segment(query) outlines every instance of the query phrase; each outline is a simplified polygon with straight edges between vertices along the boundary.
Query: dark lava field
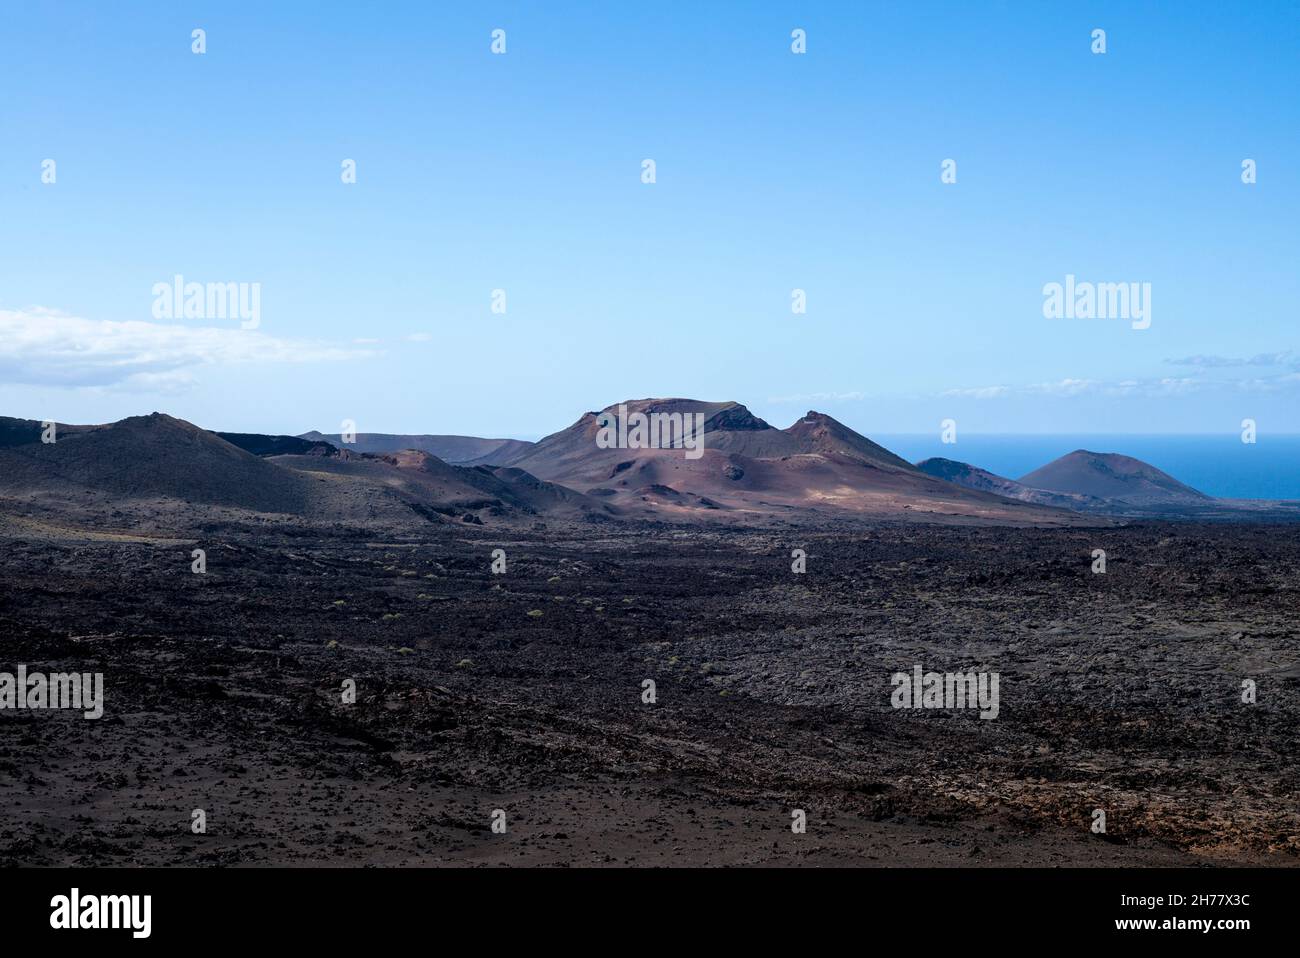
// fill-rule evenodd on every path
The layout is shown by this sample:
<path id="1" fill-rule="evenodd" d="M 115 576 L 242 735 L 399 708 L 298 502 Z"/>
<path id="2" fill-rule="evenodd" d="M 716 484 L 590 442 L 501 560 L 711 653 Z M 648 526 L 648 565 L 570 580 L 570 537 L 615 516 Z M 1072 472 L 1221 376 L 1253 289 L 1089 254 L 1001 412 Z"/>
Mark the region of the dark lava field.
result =
<path id="1" fill-rule="evenodd" d="M 0 627 L 7 668 L 104 673 L 104 717 L 91 721 L 71 711 L 0 711 L 0 863 L 5 865 L 510 864 L 544 865 L 789 864 L 943 865 L 1294 864 L 1300 859 L 1300 769 L 1295 760 L 1300 718 L 1300 553 L 1295 526 L 1153 523 L 1092 530 L 885 525 L 832 533 L 555 524 L 515 532 L 429 524 L 416 539 L 214 523 L 202 538 L 163 540 L 96 533 L 51 538 L 16 529 L 0 536 Z M 891 674 L 924 670 L 997 672 L 1000 714 L 891 708 Z M 192 549 L 206 549 L 207 573 L 191 572 Z M 807 572 L 791 572 L 794 548 L 806 550 Z M 1106 573 L 1092 572 L 1095 548 L 1107 551 Z M 791 831 L 793 810 L 806 812 L 806 833 Z M 505 572 L 492 573 L 493 549 L 505 551 Z M 1106 833 L 1092 831 L 1097 808 L 1106 812 Z M 1255 703 L 1243 702 L 1243 681 L 1255 683 Z"/>

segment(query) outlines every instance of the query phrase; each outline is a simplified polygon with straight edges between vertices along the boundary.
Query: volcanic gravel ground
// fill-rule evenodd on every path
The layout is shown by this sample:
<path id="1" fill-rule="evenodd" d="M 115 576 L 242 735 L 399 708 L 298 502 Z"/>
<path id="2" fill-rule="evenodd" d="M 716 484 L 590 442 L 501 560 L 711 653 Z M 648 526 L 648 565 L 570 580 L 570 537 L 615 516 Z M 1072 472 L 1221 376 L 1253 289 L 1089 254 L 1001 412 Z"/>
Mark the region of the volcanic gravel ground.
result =
<path id="1" fill-rule="evenodd" d="M 0 711 L 0 865 L 233 864 L 1295 864 L 1300 858 L 1296 740 L 1300 722 L 1300 552 L 1294 527 L 1155 523 L 1092 531 L 885 525 L 851 535 L 575 526 L 506 533 L 430 525 L 418 539 L 328 532 L 307 536 L 219 523 L 201 541 L 136 541 L 90 534 L 82 540 L 0 539 L 0 670 L 104 672 L 105 717 L 94 722 L 68 711 Z M 926 670 L 999 672 L 1000 715 L 982 721 L 975 711 L 893 710 L 890 676 L 919 664 Z M 207 549 L 207 574 L 191 573 L 191 548 Z M 807 573 L 791 573 L 791 548 L 807 550 Z M 791 833 L 791 809 L 807 810 L 807 834 Z M 490 573 L 492 549 L 506 550 L 507 573 Z M 1107 834 L 1091 833 L 1093 808 L 1107 811 Z M 1107 573 L 1091 572 L 1093 548 L 1107 550 Z M 206 811 L 207 833 L 190 832 L 192 810 Z M 1257 682 L 1257 703 L 1242 703 L 1242 679 Z M 657 703 L 641 702 L 645 678 L 657 682 Z M 506 811 L 507 833 L 491 832 L 494 809 Z M 341 701 L 346 679 L 356 681 L 356 704 Z"/>

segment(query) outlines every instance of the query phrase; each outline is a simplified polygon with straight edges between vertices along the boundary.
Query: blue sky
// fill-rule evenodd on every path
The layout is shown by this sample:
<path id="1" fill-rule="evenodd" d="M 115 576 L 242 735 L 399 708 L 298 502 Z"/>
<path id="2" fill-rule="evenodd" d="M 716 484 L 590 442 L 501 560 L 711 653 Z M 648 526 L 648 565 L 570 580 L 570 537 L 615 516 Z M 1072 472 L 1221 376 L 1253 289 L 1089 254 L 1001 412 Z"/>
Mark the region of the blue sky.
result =
<path id="1" fill-rule="evenodd" d="M 0 414 L 85 423 L 161 409 L 212 428 L 294 433 L 354 420 L 360 430 L 538 437 L 616 400 L 656 395 L 739 400 L 780 427 L 816 407 L 867 433 L 929 432 L 950 416 L 967 432 L 1236 432 L 1246 416 L 1267 432 L 1298 432 L 1300 251 L 1300 5 L 955 3 L 549 3 L 513 4 L 22 4 L 7 9 L 0 45 Z M 1070 274 L 1091 282 L 1150 282 L 1152 323 L 1044 319 L 1042 286 Z M 261 283 L 261 323 L 154 318 L 152 286 L 179 273 L 188 281 Z M 807 54 L 790 53 L 792 29 L 807 30 Z M 793 288 L 807 290 L 807 314 L 791 314 Z M 1257 161 L 1258 183 L 1241 183 L 1242 159 Z M 191 53 L 192 29 L 207 30 L 207 53 Z M 1106 29 L 1107 53 L 1090 52 L 1092 29 Z M 939 182 L 944 159 L 957 160 L 957 183 Z M 506 30 L 507 54 L 490 53 L 494 28 Z M 506 290 L 506 314 L 490 312 L 492 289 Z M 341 183 L 340 163 L 356 160 L 357 183 Z M 644 158 L 656 160 L 657 183 L 640 182 Z M 44 159 L 56 160 L 56 183 L 40 182 Z"/>

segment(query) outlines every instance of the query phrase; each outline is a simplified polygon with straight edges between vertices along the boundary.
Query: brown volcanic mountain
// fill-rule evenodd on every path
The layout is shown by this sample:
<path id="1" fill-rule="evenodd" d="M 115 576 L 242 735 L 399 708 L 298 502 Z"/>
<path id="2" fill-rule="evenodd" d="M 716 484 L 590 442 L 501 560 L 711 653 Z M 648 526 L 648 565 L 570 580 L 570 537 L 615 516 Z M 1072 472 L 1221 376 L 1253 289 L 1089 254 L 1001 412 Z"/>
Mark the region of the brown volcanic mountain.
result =
<path id="1" fill-rule="evenodd" d="M 988 492 L 1008 498 L 1056 508 L 1107 511 L 1110 505 L 1106 500 L 1097 497 L 1068 493 L 1061 493 L 1028 487 L 1017 481 L 1003 477 L 967 463 L 935 456 L 917 463 L 917 468 L 929 475 L 969 488 Z"/>
<path id="2" fill-rule="evenodd" d="M 604 518 L 617 512 L 610 504 L 535 478 L 520 469 L 454 466 L 417 450 L 381 456 L 342 452 L 323 442 L 254 434 L 228 434 L 247 449 L 182 420 L 156 413 L 105 425 L 57 427 L 55 443 L 42 444 L 40 422 L 0 418 L 0 513 L 114 525 L 184 528 L 215 519 L 278 515 L 302 520 L 341 523 L 376 521 L 399 526 L 422 520 L 437 521 L 531 520 L 535 517 Z"/>
<path id="3" fill-rule="evenodd" d="M 272 457 L 271 462 L 313 480 L 318 508 L 327 514 L 371 518 L 410 518 L 411 511 L 428 520 L 447 519 L 478 523 L 485 518 L 544 516 L 563 518 L 606 518 L 617 512 L 609 504 L 555 484 L 539 480 L 522 470 L 488 466 L 453 466 L 425 452 L 410 450 L 384 455 L 358 454 L 345 450 L 336 456 L 294 455 Z"/>
<path id="4" fill-rule="evenodd" d="M 298 437 L 210 432 L 160 413 L 106 425 L 58 427 L 57 443 L 40 443 L 40 423 L 0 418 L 0 507 L 12 514 L 78 510 L 87 516 L 174 526 L 248 514 L 343 524 L 376 521 L 402 528 L 416 516 L 435 522 L 488 522 L 547 517 L 586 519 L 645 516 L 686 520 L 717 516 L 739 521 L 789 519 L 811 514 L 1048 524 L 1080 521 L 1055 506 L 1092 511 L 1093 493 L 1066 488 L 1071 482 L 1104 491 L 1107 503 L 1212 501 L 1135 459 L 1078 452 L 1025 478 L 1059 487 L 1047 493 L 955 462 L 931 461 L 921 470 L 827 415 L 811 411 L 786 429 L 777 429 L 734 402 L 708 403 L 685 399 L 645 399 L 608 407 L 612 417 L 662 413 L 702 419 L 702 448 L 601 448 L 596 412 L 535 444 L 515 444 L 506 465 L 456 466 L 420 450 L 369 455 Z"/>
<path id="5" fill-rule="evenodd" d="M 600 413 L 609 413 L 616 421 L 621 407 L 631 414 L 703 415 L 705 455 L 716 453 L 756 460 L 811 454 L 838 455 L 913 473 L 916 467 L 828 416 L 812 411 L 786 430 L 777 429 L 751 413 L 745 406 L 734 402 L 712 403 L 686 399 L 645 399 L 611 405 L 600 412 L 589 412 L 567 429 L 547 437 L 505 460 L 505 464 L 521 467 L 559 481 L 572 480 L 579 482 L 599 480 L 606 460 L 613 466 L 628 459 L 628 453 L 672 452 L 672 458 L 686 458 L 681 450 L 636 450 L 598 449 L 596 441 Z"/>
<path id="6" fill-rule="evenodd" d="M 814 411 L 809 411 L 806 415 L 784 431 L 802 447 L 801 451 L 825 453 L 839 453 L 888 466 L 911 470 L 915 468 L 912 464 L 828 416 Z"/>
<path id="7" fill-rule="evenodd" d="M 1214 501 L 1211 497 L 1184 484 L 1158 469 L 1137 459 L 1117 454 L 1076 450 L 1022 477 L 1019 482 L 1028 487 L 1056 492 L 1098 497 L 1134 506 L 1175 506 L 1204 505 Z"/>
<path id="8" fill-rule="evenodd" d="M 192 503 L 235 507 L 264 512 L 300 513 L 307 504 L 306 485 L 302 479 L 263 460 L 190 423 L 157 412 L 105 425 L 58 428 L 55 443 L 41 443 L 39 431 L 27 441 L 0 448 L 0 491 L 13 495 L 73 494 L 85 491 L 119 501 L 169 499 Z"/>
<path id="9" fill-rule="evenodd" d="M 312 430 L 296 438 L 310 442 L 324 442 L 359 453 L 385 454 L 410 449 L 429 453 L 448 463 L 456 465 L 503 465 L 511 458 L 526 452 L 533 444 L 525 441 L 512 439 L 494 439 L 449 435 L 358 433 L 354 443 L 343 444 L 341 434 L 323 434 Z"/>
<path id="10" fill-rule="evenodd" d="M 628 506 L 648 507 L 662 514 L 723 510 L 771 516 L 809 509 L 883 516 L 938 515 L 1008 521 L 1047 522 L 1072 521 L 1065 514 L 955 485 L 928 475 L 830 417 L 813 411 L 787 429 L 776 429 L 736 402 L 708 403 L 686 399 L 644 399 L 613 405 L 601 411 L 617 418 L 622 406 L 630 418 L 633 413 L 700 414 L 704 416 L 703 453 L 691 459 L 683 449 L 601 449 L 597 443 L 599 413 L 589 412 L 570 427 L 545 438 L 508 462 L 537 476 Z"/>

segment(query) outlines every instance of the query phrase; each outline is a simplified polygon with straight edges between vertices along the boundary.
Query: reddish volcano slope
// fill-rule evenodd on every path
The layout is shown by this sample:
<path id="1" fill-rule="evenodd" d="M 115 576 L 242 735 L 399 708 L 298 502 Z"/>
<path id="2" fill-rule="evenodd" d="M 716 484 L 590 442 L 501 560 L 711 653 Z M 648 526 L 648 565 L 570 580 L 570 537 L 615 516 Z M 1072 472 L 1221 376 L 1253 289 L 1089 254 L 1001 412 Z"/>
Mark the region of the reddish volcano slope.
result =
<path id="1" fill-rule="evenodd" d="M 633 400 L 585 414 L 570 427 L 545 438 L 508 462 L 535 475 L 628 506 L 649 507 L 665 512 L 736 510 L 754 514 L 785 515 L 798 510 L 831 510 L 883 516 L 948 515 L 1000 521 L 1054 522 L 1071 521 L 1065 514 L 962 487 L 925 474 L 897 456 L 826 415 L 812 411 L 787 429 L 776 429 L 736 402 L 708 403 L 686 399 Z M 632 418 L 632 413 L 703 415 L 703 452 L 694 459 L 682 448 L 637 449 L 600 447 L 597 441 L 600 415 Z"/>
<path id="2" fill-rule="evenodd" d="M 1134 458 L 1117 454 L 1076 450 L 1022 477 L 1019 482 L 1026 486 L 1056 492 L 1101 497 L 1132 505 L 1147 506 L 1208 504 L 1212 498 L 1180 482 L 1155 467 Z"/>
<path id="3" fill-rule="evenodd" d="M 936 456 L 918 463 L 917 468 L 929 475 L 969 488 L 988 492 L 1008 498 L 1056 508 L 1105 511 L 1112 507 L 1106 500 L 1091 496 L 1069 493 L 1061 493 L 1027 487 L 1019 482 L 998 475 L 970 464 Z"/>

